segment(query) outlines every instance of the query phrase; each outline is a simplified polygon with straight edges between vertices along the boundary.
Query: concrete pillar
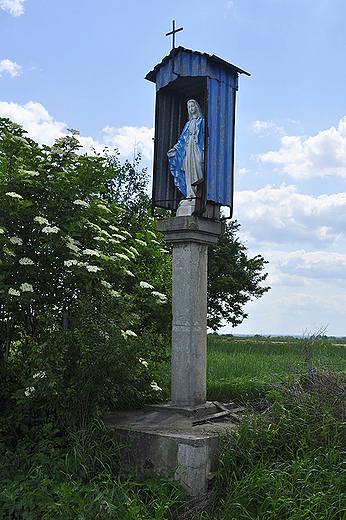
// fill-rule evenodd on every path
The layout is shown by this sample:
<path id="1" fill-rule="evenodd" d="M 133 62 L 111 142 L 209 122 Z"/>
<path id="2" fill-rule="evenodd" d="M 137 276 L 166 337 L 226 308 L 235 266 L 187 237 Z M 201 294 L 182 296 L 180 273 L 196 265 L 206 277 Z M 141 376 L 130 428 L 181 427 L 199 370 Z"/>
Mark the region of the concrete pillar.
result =
<path id="1" fill-rule="evenodd" d="M 172 370 L 171 405 L 178 407 L 192 407 L 206 403 L 206 360 L 207 338 L 207 246 L 217 242 L 218 236 L 222 233 L 223 227 L 220 221 L 190 216 L 183 216 L 158 220 L 157 230 L 163 233 L 166 241 L 173 243 L 172 294 Z"/>

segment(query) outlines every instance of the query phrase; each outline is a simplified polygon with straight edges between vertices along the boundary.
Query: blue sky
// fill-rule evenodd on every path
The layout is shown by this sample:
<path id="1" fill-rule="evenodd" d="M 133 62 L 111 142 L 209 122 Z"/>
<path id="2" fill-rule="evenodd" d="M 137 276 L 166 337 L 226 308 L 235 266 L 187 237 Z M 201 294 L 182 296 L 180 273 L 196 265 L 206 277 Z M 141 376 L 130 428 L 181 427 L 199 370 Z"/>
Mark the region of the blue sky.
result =
<path id="1" fill-rule="evenodd" d="M 143 166 L 151 168 L 155 89 L 144 77 L 171 49 L 171 38 L 165 37 L 175 19 L 178 27 L 185 27 L 177 36 L 177 45 L 215 55 L 251 73 L 251 78 L 241 74 L 237 98 L 235 188 L 234 216 L 241 225 L 240 236 L 248 248 L 250 255 L 261 254 L 268 260 L 268 282 L 272 288 L 264 297 L 247 305 L 249 318 L 237 328 L 225 327 L 222 332 L 277 334 L 300 334 L 325 328 L 328 335 L 346 335 L 346 249 L 345 245 L 346 215 L 346 12 L 344 0 L 193 0 L 177 1 L 59 0 L 0 0 L 0 115 L 23 125 L 31 137 L 42 143 L 51 144 L 70 128 L 79 129 L 85 151 L 92 145 L 101 148 L 106 144 L 119 149 L 124 160 L 133 158 L 134 147 L 143 154 Z"/>

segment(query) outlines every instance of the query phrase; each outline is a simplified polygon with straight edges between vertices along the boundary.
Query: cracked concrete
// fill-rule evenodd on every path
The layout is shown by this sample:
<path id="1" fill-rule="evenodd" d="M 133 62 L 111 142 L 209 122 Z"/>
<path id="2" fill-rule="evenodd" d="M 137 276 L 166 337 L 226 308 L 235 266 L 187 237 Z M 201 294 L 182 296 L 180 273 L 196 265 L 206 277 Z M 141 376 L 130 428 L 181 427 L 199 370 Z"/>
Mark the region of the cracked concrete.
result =
<path id="1" fill-rule="evenodd" d="M 238 427 L 230 421 L 214 422 L 196 426 L 192 425 L 193 420 L 214 413 L 216 408 L 211 402 L 187 411 L 190 416 L 179 413 L 173 408 L 171 412 L 168 405 L 161 405 L 158 409 L 140 410 L 129 412 L 113 412 L 105 419 L 105 424 L 112 429 L 114 438 L 124 446 L 123 451 L 124 459 L 129 466 L 134 466 L 144 473 L 150 473 L 153 477 L 160 476 L 170 477 L 182 484 L 190 496 L 197 496 L 206 492 L 209 479 L 217 470 L 219 449 L 222 436 L 226 438 L 228 433 Z"/>

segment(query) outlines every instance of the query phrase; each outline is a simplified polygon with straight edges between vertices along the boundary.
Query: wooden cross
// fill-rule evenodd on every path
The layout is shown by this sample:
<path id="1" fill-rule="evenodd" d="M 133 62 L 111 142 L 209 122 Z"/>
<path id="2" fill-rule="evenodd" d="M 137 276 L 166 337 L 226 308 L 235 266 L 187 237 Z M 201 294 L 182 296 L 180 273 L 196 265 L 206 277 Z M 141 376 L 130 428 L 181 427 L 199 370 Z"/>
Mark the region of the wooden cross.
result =
<path id="1" fill-rule="evenodd" d="M 172 21 L 173 26 L 173 30 L 167 33 L 166 32 L 166 36 L 172 35 L 172 51 L 175 47 L 175 34 L 180 31 L 183 30 L 183 27 L 176 29 L 175 28 L 175 20 Z"/>

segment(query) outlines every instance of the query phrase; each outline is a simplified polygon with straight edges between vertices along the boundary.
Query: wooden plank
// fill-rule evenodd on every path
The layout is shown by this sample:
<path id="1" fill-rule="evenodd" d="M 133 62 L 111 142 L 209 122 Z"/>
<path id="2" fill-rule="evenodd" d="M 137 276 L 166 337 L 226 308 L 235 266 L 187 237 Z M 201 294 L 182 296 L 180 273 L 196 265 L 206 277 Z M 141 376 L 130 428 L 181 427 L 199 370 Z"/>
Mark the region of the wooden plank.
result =
<path id="1" fill-rule="evenodd" d="M 231 415 L 231 413 L 228 409 L 227 411 L 224 411 L 213 414 L 200 419 L 194 420 L 192 423 L 193 426 L 206 423 L 210 421 Z"/>
<path id="2" fill-rule="evenodd" d="M 223 403 L 216 401 L 214 401 L 213 404 L 222 411 L 225 411 L 230 412 L 229 408 L 226 407 Z"/>
<path id="3" fill-rule="evenodd" d="M 218 407 L 221 411 L 228 412 L 229 417 L 233 420 L 237 422 L 239 422 L 239 418 L 235 410 L 229 410 L 223 403 L 216 401 L 214 401 L 213 404 Z M 242 409 L 238 408 L 237 411 L 239 410 L 240 411 Z M 232 404 L 234 403 L 229 403 Z"/>

